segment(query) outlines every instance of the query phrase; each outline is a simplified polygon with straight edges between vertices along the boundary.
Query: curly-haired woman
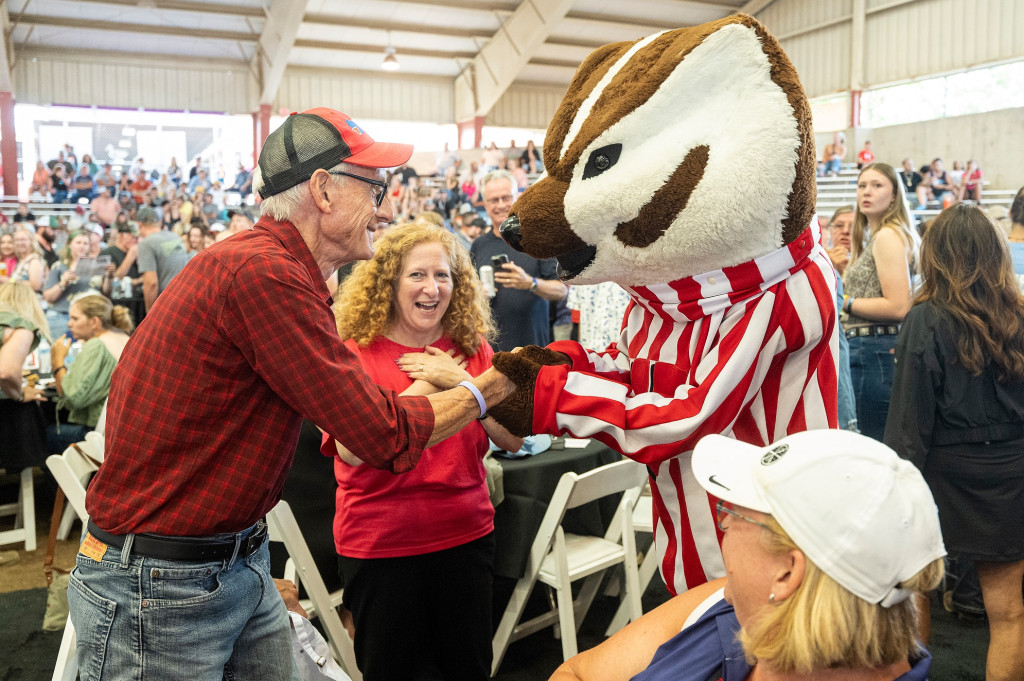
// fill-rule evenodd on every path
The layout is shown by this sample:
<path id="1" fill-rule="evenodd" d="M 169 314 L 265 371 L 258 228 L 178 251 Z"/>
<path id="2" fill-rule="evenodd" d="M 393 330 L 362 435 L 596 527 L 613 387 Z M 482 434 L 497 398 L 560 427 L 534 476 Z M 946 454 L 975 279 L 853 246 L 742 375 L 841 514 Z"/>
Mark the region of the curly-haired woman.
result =
<path id="1" fill-rule="evenodd" d="M 338 489 L 334 532 L 340 572 L 345 585 L 344 604 L 354 614 L 356 658 L 366 681 L 412 679 L 422 662 L 433 659 L 446 679 L 489 679 L 491 655 L 491 594 L 493 551 L 493 509 L 489 500 L 482 459 L 488 448 L 488 437 L 504 449 L 516 451 L 523 442 L 486 416 L 441 443 L 425 450 L 416 469 L 399 476 L 362 465 L 341 443 L 324 436 L 323 452 L 338 456 L 335 466 Z M 418 223 L 390 227 L 376 243 L 374 259 L 361 263 L 345 281 L 335 309 L 340 333 L 377 385 L 404 394 L 427 394 L 452 387 L 488 369 L 492 352 L 486 338 L 494 333 L 488 303 L 468 254 L 446 230 Z"/>

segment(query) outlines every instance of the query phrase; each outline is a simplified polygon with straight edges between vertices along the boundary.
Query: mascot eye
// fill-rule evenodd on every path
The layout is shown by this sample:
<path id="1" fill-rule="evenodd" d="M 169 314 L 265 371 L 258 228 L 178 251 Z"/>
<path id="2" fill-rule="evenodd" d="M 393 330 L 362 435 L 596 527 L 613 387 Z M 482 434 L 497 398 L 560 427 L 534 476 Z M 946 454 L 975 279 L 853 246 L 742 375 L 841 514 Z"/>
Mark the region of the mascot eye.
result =
<path id="1" fill-rule="evenodd" d="M 608 145 L 595 150 L 591 154 L 584 169 L 583 179 L 588 179 L 602 173 L 615 165 L 619 158 L 622 148 L 622 144 L 616 144 Z"/>

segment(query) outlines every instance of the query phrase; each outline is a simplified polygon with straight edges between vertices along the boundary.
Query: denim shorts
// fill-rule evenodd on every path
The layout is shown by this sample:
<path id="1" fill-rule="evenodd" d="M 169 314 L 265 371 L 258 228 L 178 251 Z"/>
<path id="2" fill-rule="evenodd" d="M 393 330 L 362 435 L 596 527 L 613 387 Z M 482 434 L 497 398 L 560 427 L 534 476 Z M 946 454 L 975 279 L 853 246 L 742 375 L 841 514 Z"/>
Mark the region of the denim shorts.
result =
<path id="1" fill-rule="evenodd" d="M 189 562 L 154 559 L 131 554 L 133 536 L 128 534 L 123 549 L 108 545 L 98 560 L 79 552 L 68 588 L 70 614 L 77 633 L 77 652 L 82 681 L 121 679 L 212 681 L 235 678 L 274 681 L 292 678 L 289 618 L 270 574 L 268 546 L 266 542 L 250 556 L 229 561 Z"/>

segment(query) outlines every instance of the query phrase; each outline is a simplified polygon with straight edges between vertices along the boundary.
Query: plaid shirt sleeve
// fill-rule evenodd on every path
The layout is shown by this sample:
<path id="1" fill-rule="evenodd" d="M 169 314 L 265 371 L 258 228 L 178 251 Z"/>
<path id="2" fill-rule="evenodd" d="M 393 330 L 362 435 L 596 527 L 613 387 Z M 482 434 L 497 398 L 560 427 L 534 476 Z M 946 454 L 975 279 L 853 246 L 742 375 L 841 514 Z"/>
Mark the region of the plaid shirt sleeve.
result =
<path id="1" fill-rule="evenodd" d="M 334 320 L 327 305 L 317 307 L 315 313 L 295 314 L 291 301 L 310 297 L 312 284 L 299 271 L 276 259 L 257 257 L 250 259 L 237 273 L 221 310 L 220 329 L 225 330 L 259 376 L 293 409 L 321 427 L 362 459 L 375 467 L 401 473 L 414 468 L 432 432 L 434 421 L 432 409 L 426 397 L 399 397 L 393 392 L 374 385 L 360 368 L 358 359 L 345 345 L 334 330 Z"/>

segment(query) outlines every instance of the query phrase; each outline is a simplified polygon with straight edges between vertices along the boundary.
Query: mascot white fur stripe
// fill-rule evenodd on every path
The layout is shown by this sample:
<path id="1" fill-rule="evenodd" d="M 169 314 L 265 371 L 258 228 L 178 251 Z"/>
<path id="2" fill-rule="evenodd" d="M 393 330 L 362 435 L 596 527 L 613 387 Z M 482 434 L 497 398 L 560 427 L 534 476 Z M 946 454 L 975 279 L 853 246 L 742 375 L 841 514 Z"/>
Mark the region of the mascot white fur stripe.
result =
<path id="1" fill-rule="evenodd" d="M 692 478 L 688 458 L 698 438 L 721 433 L 759 446 L 806 429 L 837 427 L 835 272 L 821 247 L 815 219 L 815 161 L 810 109 L 795 71 L 775 39 L 752 16 L 736 15 L 708 24 L 663 32 L 642 40 L 599 47 L 580 67 L 549 127 L 543 151 L 547 175 L 521 194 L 500 231 L 511 246 L 538 258 L 556 257 L 562 280 L 582 284 L 614 281 L 632 297 L 618 341 L 608 349 L 586 349 L 571 341 L 494 355 L 493 365 L 516 382 L 517 392 L 489 412 L 514 434 L 561 433 L 594 438 L 647 465 L 652 476 L 657 546 L 666 583 L 674 594 L 724 573 L 712 500 Z"/>

